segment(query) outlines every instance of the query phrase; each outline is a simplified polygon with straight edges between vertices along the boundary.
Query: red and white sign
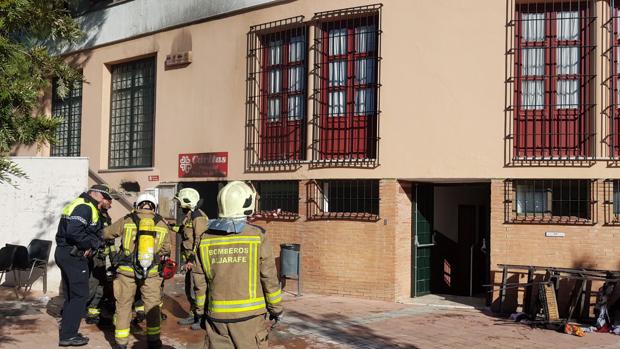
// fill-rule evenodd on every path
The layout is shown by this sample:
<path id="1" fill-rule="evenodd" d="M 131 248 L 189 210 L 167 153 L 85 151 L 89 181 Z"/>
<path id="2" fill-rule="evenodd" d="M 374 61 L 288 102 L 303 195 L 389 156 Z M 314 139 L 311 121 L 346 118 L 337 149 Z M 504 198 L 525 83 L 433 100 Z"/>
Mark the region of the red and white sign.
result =
<path id="1" fill-rule="evenodd" d="M 158 182 L 160 179 L 159 180 L 159 175 L 149 175 L 148 177 L 148 181 Z"/>
<path id="2" fill-rule="evenodd" d="M 178 178 L 203 177 L 226 177 L 228 169 L 228 152 L 215 152 L 211 153 L 198 153 L 178 154 Z"/>

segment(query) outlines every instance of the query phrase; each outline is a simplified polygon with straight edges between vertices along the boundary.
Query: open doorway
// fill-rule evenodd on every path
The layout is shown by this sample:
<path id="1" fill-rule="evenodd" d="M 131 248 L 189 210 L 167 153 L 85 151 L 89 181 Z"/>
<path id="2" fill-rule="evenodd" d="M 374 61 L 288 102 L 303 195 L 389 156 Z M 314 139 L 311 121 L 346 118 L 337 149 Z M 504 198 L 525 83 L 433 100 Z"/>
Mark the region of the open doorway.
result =
<path id="1" fill-rule="evenodd" d="M 179 190 L 182 188 L 192 188 L 198 191 L 203 202 L 200 208 L 206 213 L 209 218 L 218 218 L 218 212 L 217 195 L 219 191 L 227 182 L 223 181 L 206 181 L 204 182 L 181 182 L 179 186 Z"/>
<path id="2" fill-rule="evenodd" d="M 411 194 L 414 199 L 412 220 L 414 277 L 413 296 L 418 297 L 428 293 L 470 297 L 474 296 L 485 297 L 484 285 L 489 283 L 489 260 L 490 245 L 489 237 L 490 227 L 490 183 L 414 183 Z"/>

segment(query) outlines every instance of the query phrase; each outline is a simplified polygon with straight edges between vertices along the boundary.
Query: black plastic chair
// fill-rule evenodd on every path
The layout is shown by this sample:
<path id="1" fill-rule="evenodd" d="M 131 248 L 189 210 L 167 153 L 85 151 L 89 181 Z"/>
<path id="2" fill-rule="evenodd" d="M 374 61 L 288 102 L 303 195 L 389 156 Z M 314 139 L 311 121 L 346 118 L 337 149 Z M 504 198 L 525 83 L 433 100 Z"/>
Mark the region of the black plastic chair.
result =
<path id="1" fill-rule="evenodd" d="M 16 245 L 8 245 L 0 249 L 0 285 L 2 281 L 2 279 L 6 274 L 6 273 L 13 270 L 13 262 L 16 249 Z M 16 290 L 16 296 L 17 294 L 17 288 Z"/>
<path id="2" fill-rule="evenodd" d="M 21 274 L 17 271 L 26 270 L 29 268 L 29 262 L 28 251 L 25 246 L 18 245 L 6 244 L 6 247 L 10 248 L 14 250 L 13 255 L 11 271 L 13 272 L 14 281 L 15 285 L 15 291 L 17 296 L 19 289 L 22 287 Z"/>
<path id="3" fill-rule="evenodd" d="M 28 247 L 28 254 L 29 258 L 30 270 L 28 278 L 29 287 L 31 288 L 35 280 L 31 280 L 32 275 L 35 268 L 42 270 L 43 274 L 43 291 L 45 295 L 47 291 L 47 265 L 48 263 L 52 245 L 52 241 L 49 240 L 33 239 L 30 243 Z"/>

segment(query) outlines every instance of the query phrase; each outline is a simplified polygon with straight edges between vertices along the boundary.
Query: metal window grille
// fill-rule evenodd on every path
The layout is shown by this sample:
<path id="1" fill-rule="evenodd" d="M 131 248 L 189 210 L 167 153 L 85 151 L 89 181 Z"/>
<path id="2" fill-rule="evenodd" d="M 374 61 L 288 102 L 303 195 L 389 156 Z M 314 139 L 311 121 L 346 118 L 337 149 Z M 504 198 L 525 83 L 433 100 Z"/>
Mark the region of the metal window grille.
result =
<path id="1" fill-rule="evenodd" d="M 518 179 L 505 181 L 504 199 L 505 223 L 530 223 L 553 224 L 595 224 L 597 220 L 596 207 L 597 181 L 580 179 L 576 180 L 569 180 L 557 179 L 549 180 L 535 179 L 529 180 Z"/>
<path id="2" fill-rule="evenodd" d="M 605 225 L 620 225 L 620 179 L 608 179 L 603 182 L 604 184 L 604 202 Z"/>
<path id="3" fill-rule="evenodd" d="M 58 96 L 57 89 L 57 81 L 55 80 L 53 84 L 52 93 L 52 116 L 61 119 L 55 135 L 56 141 L 51 147 L 51 156 L 80 156 L 81 137 L 82 81 L 76 81 L 70 88 L 66 97 L 63 99 Z"/>
<path id="4" fill-rule="evenodd" d="M 379 105 L 381 46 L 381 5 L 370 5 L 340 10 L 316 13 L 314 17 L 314 65 L 312 73 L 314 77 L 313 106 L 312 163 L 313 167 L 334 166 L 356 166 L 373 167 L 378 166 L 380 110 Z"/>
<path id="5" fill-rule="evenodd" d="M 283 219 L 286 220 L 299 218 L 299 181 L 259 181 L 255 183 L 258 195 L 258 212 L 263 216 L 267 218 Z"/>
<path id="6" fill-rule="evenodd" d="M 155 57 L 148 58 L 112 66 L 110 134 L 109 167 L 113 168 L 152 167 L 153 159 L 154 108 L 155 85 Z"/>
<path id="7" fill-rule="evenodd" d="M 602 84 L 603 90 L 602 98 L 603 108 L 602 142 L 608 158 L 611 160 L 611 164 L 617 165 L 620 160 L 620 50 L 620 20 L 619 16 L 620 8 L 620 1 L 616 0 L 609 0 L 609 6 L 604 6 L 603 16 L 606 22 L 602 25 L 604 37 L 602 41 L 603 51 L 603 62 L 605 63 L 602 67 L 604 79 Z"/>
<path id="8" fill-rule="evenodd" d="M 362 220 L 379 220 L 379 205 L 380 201 L 379 192 L 379 180 L 320 180 L 318 181 L 310 181 L 307 185 L 307 215 L 308 219 L 339 219 Z"/>
<path id="9" fill-rule="evenodd" d="M 307 47 L 307 33 L 303 15 L 250 27 L 247 37 L 247 56 L 246 151 L 246 169 L 260 171 L 276 169 L 296 169 L 300 161 L 306 160 L 306 153 Z"/>
<path id="10" fill-rule="evenodd" d="M 506 48 L 505 111 L 505 164 L 520 166 L 552 165 L 563 166 L 590 166 L 596 157 L 595 136 L 595 112 L 596 44 L 595 35 L 596 9 L 594 0 L 529 2 L 507 0 Z"/>

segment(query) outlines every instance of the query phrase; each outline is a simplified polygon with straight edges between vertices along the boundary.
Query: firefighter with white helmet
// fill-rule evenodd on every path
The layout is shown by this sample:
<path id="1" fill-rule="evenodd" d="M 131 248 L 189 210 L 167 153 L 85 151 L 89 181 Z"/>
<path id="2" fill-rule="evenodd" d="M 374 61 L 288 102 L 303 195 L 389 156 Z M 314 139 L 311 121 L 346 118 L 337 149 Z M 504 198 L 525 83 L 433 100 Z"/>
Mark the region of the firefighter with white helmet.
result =
<path id="1" fill-rule="evenodd" d="M 138 197 L 133 211 L 104 230 L 104 239 L 110 240 L 121 237 L 120 256 L 116 275 L 113 285 L 116 300 L 115 329 L 116 348 L 127 348 L 130 331 L 131 314 L 136 288 L 140 289 L 145 308 L 146 315 L 148 348 L 160 348 L 162 344 L 160 338 L 160 309 L 161 297 L 160 288 L 162 283 L 161 268 L 160 263 L 169 259 L 171 248 L 171 236 L 173 235 L 164 219 L 157 213 L 158 201 L 154 194 L 144 193 Z"/>
<path id="2" fill-rule="evenodd" d="M 268 348 L 268 333 L 265 327 L 265 314 L 269 313 L 271 319 L 277 322 L 282 313 L 281 292 L 271 245 L 263 228 L 249 223 L 246 218 L 254 213 L 256 193 L 254 189 L 241 181 L 233 181 L 224 186 L 218 194 L 219 218 L 209 222 L 209 230 L 204 234 L 200 244 L 200 254 L 209 289 L 209 298 L 206 306 L 205 325 L 207 333 L 205 343 L 207 348 Z"/>
<path id="3" fill-rule="evenodd" d="M 175 198 L 184 213 L 184 217 L 180 226 L 176 229 L 183 236 L 182 247 L 182 257 L 185 262 L 186 277 L 185 280 L 185 289 L 187 298 L 191 306 L 191 313 L 188 318 L 178 320 L 179 325 L 191 325 L 191 330 L 200 330 L 200 320 L 204 312 L 207 286 L 205 276 L 200 262 L 198 259 L 197 248 L 201 238 L 202 233 L 207 230 L 208 218 L 206 214 L 199 208 L 201 204 L 200 196 L 197 190 L 190 188 L 182 188 Z"/>

